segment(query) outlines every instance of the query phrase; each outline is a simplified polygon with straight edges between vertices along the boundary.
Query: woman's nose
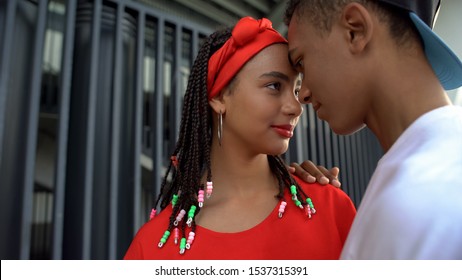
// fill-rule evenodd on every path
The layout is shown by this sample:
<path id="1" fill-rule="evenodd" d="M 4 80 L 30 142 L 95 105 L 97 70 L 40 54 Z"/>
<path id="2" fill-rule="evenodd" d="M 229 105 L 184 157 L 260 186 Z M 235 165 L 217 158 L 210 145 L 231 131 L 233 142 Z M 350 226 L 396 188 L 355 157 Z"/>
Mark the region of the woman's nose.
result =
<path id="1" fill-rule="evenodd" d="M 285 112 L 289 115 L 297 116 L 297 117 L 301 115 L 303 111 L 303 109 L 302 105 L 294 94 L 288 94 L 287 96 L 286 103 L 284 107 Z"/>

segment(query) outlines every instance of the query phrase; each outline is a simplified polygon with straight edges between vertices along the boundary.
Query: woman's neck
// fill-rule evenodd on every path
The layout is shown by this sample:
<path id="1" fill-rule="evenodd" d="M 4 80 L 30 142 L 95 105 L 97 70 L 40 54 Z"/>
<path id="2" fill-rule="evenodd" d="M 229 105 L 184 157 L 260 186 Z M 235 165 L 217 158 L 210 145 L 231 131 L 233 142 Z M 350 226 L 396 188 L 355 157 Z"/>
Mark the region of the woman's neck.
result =
<path id="1" fill-rule="evenodd" d="M 246 154 L 245 149 L 233 147 L 235 148 L 214 145 L 211 151 L 211 162 L 213 189 L 212 196 L 206 200 L 202 209 L 196 217 L 196 221 L 197 225 L 219 232 L 238 232 L 249 229 L 260 223 L 271 213 L 278 203 L 276 196 L 279 193 L 277 180 L 271 171 L 268 160 L 267 155 L 263 154 L 253 156 Z"/>
<path id="2" fill-rule="evenodd" d="M 212 179 L 214 186 L 214 192 L 223 192 L 223 194 L 231 192 L 235 195 L 238 194 L 245 196 L 254 194 L 269 189 L 276 189 L 277 185 L 277 181 L 270 168 L 267 155 L 263 154 L 250 154 L 242 149 L 238 149 L 216 145 L 212 145 L 211 156 Z"/>

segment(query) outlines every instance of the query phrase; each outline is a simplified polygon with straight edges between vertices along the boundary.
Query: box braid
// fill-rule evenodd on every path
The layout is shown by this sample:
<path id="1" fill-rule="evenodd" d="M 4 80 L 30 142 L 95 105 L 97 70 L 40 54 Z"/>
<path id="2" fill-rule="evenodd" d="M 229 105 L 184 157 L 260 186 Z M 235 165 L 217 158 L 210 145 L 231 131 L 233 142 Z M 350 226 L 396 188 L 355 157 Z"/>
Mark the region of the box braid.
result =
<path id="1" fill-rule="evenodd" d="M 212 182 L 210 154 L 212 139 L 212 113 L 209 104 L 207 88 L 208 60 L 231 36 L 230 28 L 216 32 L 209 36 L 200 49 L 191 71 L 184 99 L 179 137 L 166 173 L 161 184 L 161 190 L 153 208 L 164 210 L 172 201 L 172 212 L 167 229 L 159 244 L 161 248 L 173 230 L 178 227 L 183 245 L 186 239 L 186 231 L 187 225 L 191 227 L 191 232 L 195 232 L 196 225 L 193 217 L 198 214 L 200 210 L 198 199 L 198 190 L 204 190 L 205 186 L 201 181 L 205 173 L 208 182 Z M 305 205 L 306 195 L 291 176 L 282 159 L 278 156 L 268 155 L 269 165 L 279 184 L 279 192 L 276 197 L 282 200 L 284 196 L 284 188 L 296 187 L 298 199 Z M 188 211 L 193 212 L 190 223 L 185 220 L 190 217 L 185 217 L 179 220 L 178 216 Z M 180 244 L 180 253 L 185 253 L 184 246 Z"/>

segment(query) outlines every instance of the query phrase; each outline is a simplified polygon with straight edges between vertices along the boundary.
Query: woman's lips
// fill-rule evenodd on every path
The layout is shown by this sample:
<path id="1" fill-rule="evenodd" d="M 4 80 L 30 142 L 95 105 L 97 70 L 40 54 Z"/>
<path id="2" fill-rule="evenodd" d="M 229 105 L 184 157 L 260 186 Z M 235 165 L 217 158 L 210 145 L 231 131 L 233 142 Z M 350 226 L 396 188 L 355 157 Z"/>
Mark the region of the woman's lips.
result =
<path id="1" fill-rule="evenodd" d="M 272 126 L 271 126 L 275 131 L 277 133 L 283 137 L 286 138 L 291 138 L 293 135 L 293 131 L 294 127 L 291 125 L 274 125 Z"/>

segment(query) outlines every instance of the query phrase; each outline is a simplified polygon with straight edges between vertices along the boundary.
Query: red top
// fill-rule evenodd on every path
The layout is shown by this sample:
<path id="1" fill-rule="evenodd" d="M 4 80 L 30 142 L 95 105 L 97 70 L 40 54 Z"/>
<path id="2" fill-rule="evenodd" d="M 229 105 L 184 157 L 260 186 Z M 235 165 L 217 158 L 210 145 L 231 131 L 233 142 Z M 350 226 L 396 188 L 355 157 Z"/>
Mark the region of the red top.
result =
<path id="1" fill-rule="evenodd" d="M 296 178 L 298 182 L 305 192 L 312 200 L 317 213 L 310 219 L 306 216 L 305 211 L 297 207 L 292 201 L 290 193 L 286 190 L 285 197 L 287 204 L 283 217 L 278 218 L 279 203 L 267 218 L 253 228 L 238 233 L 219 233 L 197 225 L 195 239 L 190 248 L 183 254 L 179 254 L 179 245 L 174 244 L 173 230 L 167 241 L 162 248 L 158 248 L 158 244 L 168 226 L 168 220 L 172 211 L 170 205 L 158 215 L 141 227 L 125 255 L 124 259 L 159 259 L 163 260 L 178 259 L 242 260 L 247 259 L 260 260 L 283 259 L 287 260 L 296 259 L 338 259 L 349 230 L 356 212 L 355 208 L 351 200 L 343 191 L 332 186 L 321 186 L 317 184 L 308 184 Z M 188 236 L 188 227 L 186 237 Z"/>

